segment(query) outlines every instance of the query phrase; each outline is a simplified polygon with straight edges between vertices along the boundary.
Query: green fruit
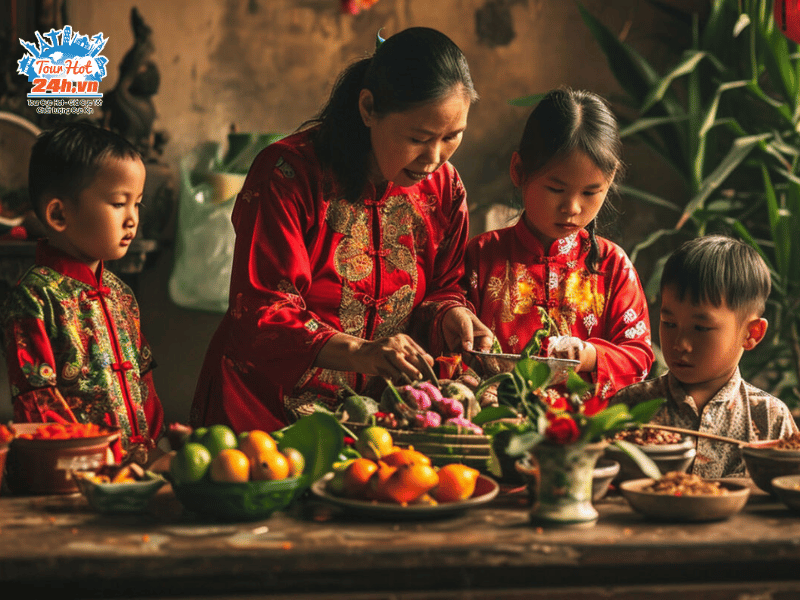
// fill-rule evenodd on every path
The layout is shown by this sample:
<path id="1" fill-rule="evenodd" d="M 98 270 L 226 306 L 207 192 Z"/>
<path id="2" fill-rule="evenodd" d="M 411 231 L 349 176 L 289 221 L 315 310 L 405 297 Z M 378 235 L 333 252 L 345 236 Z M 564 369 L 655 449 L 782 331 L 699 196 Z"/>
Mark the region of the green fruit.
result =
<path id="1" fill-rule="evenodd" d="M 369 426 L 362 431 L 354 445 L 355 449 L 365 458 L 376 461 L 390 453 L 393 447 L 393 441 L 391 435 L 387 429 L 379 426 Z"/>
<path id="2" fill-rule="evenodd" d="M 189 437 L 189 441 L 201 443 L 200 442 L 203 436 L 207 433 L 208 429 L 207 427 L 198 427 L 192 431 Z"/>
<path id="3" fill-rule="evenodd" d="M 238 438 L 231 428 L 222 424 L 217 424 L 207 427 L 206 431 L 198 441 L 208 449 L 211 454 L 212 459 L 224 449 L 234 449 L 238 448 Z"/>
<path id="4" fill-rule="evenodd" d="M 196 482 L 202 479 L 205 475 L 209 468 L 212 458 L 211 454 L 205 446 L 196 442 L 188 442 L 180 449 L 176 453 L 171 460 L 169 470 L 171 476 L 174 482 L 178 484 L 183 484 Z"/>
<path id="5" fill-rule="evenodd" d="M 289 477 L 295 477 L 301 475 L 305 467 L 305 456 L 298 450 L 291 447 L 287 447 L 282 450 L 283 455 L 288 459 L 290 468 L 289 473 Z"/>

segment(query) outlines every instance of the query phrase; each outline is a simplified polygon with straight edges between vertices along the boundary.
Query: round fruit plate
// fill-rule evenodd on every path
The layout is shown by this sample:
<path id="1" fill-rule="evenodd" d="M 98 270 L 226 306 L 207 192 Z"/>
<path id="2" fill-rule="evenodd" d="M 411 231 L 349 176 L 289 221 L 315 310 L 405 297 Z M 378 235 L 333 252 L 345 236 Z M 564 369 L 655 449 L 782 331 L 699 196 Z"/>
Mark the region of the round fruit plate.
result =
<path id="1" fill-rule="evenodd" d="M 492 479 L 482 474 L 478 476 L 475 489 L 472 496 L 465 501 L 442 503 L 434 505 L 422 504 L 413 504 L 405 505 L 374 501 L 358 500 L 335 495 L 327 490 L 327 485 L 334 474 L 330 473 L 312 484 L 311 489 L 313 494 L 354 514 L 384 519 L 405 519 L 446 517 L 473 508 L 487 504 L 496 497 L 499 491 L 499 485 Z"/>

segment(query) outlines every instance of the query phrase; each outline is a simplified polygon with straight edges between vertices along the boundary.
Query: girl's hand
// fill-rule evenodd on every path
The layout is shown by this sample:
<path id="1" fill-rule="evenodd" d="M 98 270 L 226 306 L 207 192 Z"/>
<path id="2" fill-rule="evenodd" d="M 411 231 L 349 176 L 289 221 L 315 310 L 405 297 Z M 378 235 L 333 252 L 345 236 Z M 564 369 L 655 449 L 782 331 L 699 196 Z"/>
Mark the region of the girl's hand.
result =
<path id="1" fill-rule="evenodd" d="M 331 338 L 320 351 L 314 363 L 316 367 L 380 376 L 396 382 L 405 382 L 404 374 L 413 381 L 422 379 L 423 360 L 431 366 L 435 363 L 433 358 L 409 336 L 404 334 L 397 334 L 390 337 L 369 341 L 342 333 L 338 333 Z"/>
<path id="2" fill-rule="evenodd" d="M 494 337 L 493 333 L 469 310 L 465 307 L 455 307 L 448 310 L 445 314 L 442 321 L 442 328 L 445 343 L 450 351 L 458 353 L 464 350 L 490 351 Z"/>
<path id="3" fill-rule="evenodd" d="M 578 372 L 595 370 L 597 357 L 596 352 L 596 348 L 590 343 L 584 341 L 577 337 L 571 336 L 552 336 L 548 338 L 548 344 L 547 357 L 577 360 L 581 362 L 576 369 Z"/>

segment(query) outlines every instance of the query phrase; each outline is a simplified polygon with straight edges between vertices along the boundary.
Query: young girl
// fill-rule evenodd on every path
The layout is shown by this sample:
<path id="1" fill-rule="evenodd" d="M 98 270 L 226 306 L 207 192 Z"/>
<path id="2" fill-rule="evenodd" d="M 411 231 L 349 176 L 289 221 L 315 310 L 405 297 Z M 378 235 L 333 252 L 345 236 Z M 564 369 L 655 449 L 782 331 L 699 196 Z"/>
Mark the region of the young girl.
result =
<path id="1" fill-rule="evenodd" d="M 469 242 L 466 257 L 465 288 L 479 318 L 493 331 L 504 353 L 520 353 L 539 330 L 547 331 L 547 355 L 580 360 L 576 370 L 596 382 L 596 394 L 607 399 L 622 387 L 645 379 L 653 360 L 647 303 L 638 276 L 625 252 L 616 244 L 595 234 L 597 215 L 621 170 L 621 145 L 616 120 L 605 102 L 594 93 L 559 89 L 548 93 L 529 116 L 518 151 L 511 156 L 510 173 L 513 182 L 522 192 L 524 213 L 514 226 L 481 234 Z"/>

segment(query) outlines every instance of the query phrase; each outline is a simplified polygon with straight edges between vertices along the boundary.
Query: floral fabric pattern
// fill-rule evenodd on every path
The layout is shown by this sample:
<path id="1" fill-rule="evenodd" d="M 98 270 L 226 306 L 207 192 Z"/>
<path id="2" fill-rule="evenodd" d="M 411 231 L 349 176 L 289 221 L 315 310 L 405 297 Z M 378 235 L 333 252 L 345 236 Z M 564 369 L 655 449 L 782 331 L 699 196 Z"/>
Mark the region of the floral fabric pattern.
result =
<path id="1" fill-rule="evenodd" d="M 139 309 L 131 290 L 113 274 L 101 268 L 99 284 L 87 266 L 41 243 L 37 252 L 37 264 L 28 271 L 7 298 L 3 315 L 5 343 L 15 420 L 22 422 L 39 422 L 63 419 L 72 422 L 93 423 L 121 428 L 124 442 L 149 443 L 157 439 L 163 426 L 163 411 L 152 381 L 153 361 L 151 351 L 140 330 Z"/>
<path id="2" fill-rule="evenodd" d="M 550 248 L 544 248 L 521 219 L 514 226 L 481 234 L 470 241 L 467 250 L 464 284 L 467 299 L 475 308 L 477 315 L 494 333 L 505 353 L 520 353 L 534 334 L 543 327 L 555 328 L 549 335 L 575 336 L 594 345 L 597 349 L 596 392 L 601 398 L 608 398 L 621 388 L 645 378 L 653 362 L 647 302 L 636 272 L 625 252 L 617 245 L 603 238 L 598 238 L 600 260 L 597 273 L 591 273 L 586 265 L 590 245 L 587 233 L 583 230 L 574 235 L 554 241 Z"/>
<path id="3" fill-rule="evenodd" d="M 699 412 L 693 398 L 685 392 L 679 381 L 669 371 L 657 378 L 630 386 L 617 393 L 612 402 L 622 402 L 630 406 L 641 401 L 657 398 L 666 398 L 665 402 L 651 420 L 652 423 L 689 429 L 696 431 L 730 437 L 747 442 L 777 439 L 789 436 L 799 430 L 787 406 L 780 400 L 744 381 L 737 366 L 733 376 Z M 746 465 L 737 446 L 703 438 L 695 438 L 697 454 L 689 472 L 707 478 L 738 477 L 746 476 Z"/>

